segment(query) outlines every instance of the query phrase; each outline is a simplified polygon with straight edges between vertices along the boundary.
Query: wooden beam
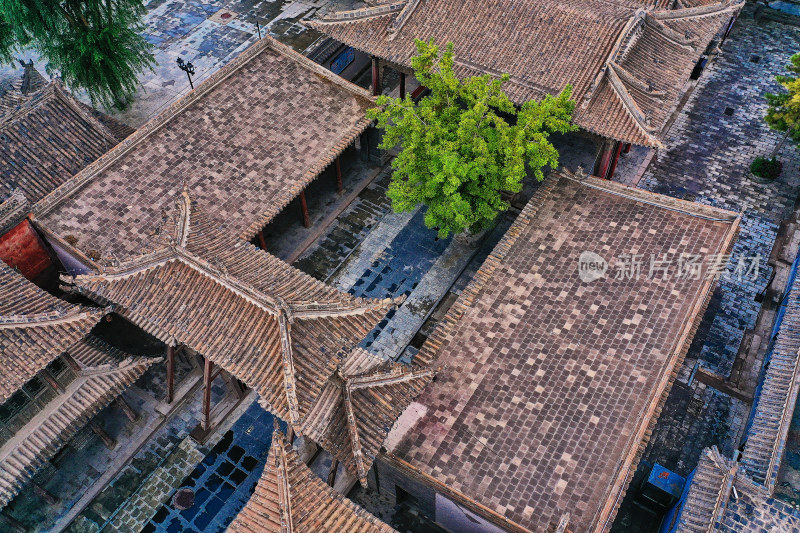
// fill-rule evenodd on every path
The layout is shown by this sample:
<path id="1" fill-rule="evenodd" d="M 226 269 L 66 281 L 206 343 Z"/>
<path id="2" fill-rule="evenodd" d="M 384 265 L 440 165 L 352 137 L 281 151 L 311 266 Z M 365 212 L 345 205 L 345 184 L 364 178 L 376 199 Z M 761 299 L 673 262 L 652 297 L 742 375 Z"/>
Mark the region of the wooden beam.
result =
<path id="1" fill-rule="evenodd" d="M 372 80 L 373 96 L 377 96 L 381 93 L 380 80 L 380 59 L 374 55 L 372 58 Z"/>
<path id="2" fill-rule="evenodd" d="M 175 348 L 172 346 L 167 346 L 167 353 L 166 361 L 167 371 L 167 384 L 166 382 L 167 391 L 166 404 L 172 404 L 174 397 L 174 384 L 175 362 Z"/>
<path id="3" fill-rule="evenodd" d="M 124 397 L 120 395 L 116 399 L 115 401 L 117 405 L 123 412 L 130 421 L 134 422 L 138 419 L 138 415 L 128 403 L 124 398 Z"/>
<path id="4" fill-rule="evenodd" d="M 116 442 L 106 432 L 98 423 L 93 420 L 88 423 L 91 430 L 99 437 L 100 437 L 104 444 L 108 449 L 112 449 L 116 446 Z"/>
<path id="5" fill-rule="evenodd" d="M 402 72 L 400 74 L 400 80 L 399 93 L 400 99 L 405 99 L 406 93 L 406 74 Z"/>
<path id="6" fill-rule="evenodd" d="M 335 482 L 338 468 L 339 461 L 333 456 L 327 479 L 327 483 L 330 487 L 334 487 Z"/>
<path id="7" fill-rule="evenodd" d="M 293 426 L 290 423 L 288 426 L 287 437 L 287 441 L 290 445 L 294 443 L 295 434 Z"/>
<path id="8" fill-rule="evenodd" d="M 343 183 L 341 165 L 340 156 L 337 156 L 335 161 L 336 179 L 337 193 L 341 194 L 344 190 Z"/>
<path id="9" fill-rule="evenodd" d="M 260 248 L 265 251 L 267 250 L 266 241 L 263 233 L 263 229 L 257 233 Z"/>
<path id="10" fill-rule="evenodd" d="M 61 357 L 70 367 L 74 372 L 78 373 L 81 371 L 81 367 L 68 353 L 64 353 Z"/>
<path id="11" fill-rule="evenodd" d="M 208 432 L 210 427 L 210 408 L 211 386 L 213 379 L 212 375 L 213 369 L 213 362 L 208 358 L 206 357 L 204 367 L 204 385 L 203 394 L 202 417 L 201 423 L 203 431 Z"/>
<path id="12" fill-rule="evenodd" d="M 305 190 L 302 190 L 299 196 L 302 216 L 302 220 L 304 227 L 309 228 L 311 227 L 311 225 L 307 203 L 305 194 Z"/>

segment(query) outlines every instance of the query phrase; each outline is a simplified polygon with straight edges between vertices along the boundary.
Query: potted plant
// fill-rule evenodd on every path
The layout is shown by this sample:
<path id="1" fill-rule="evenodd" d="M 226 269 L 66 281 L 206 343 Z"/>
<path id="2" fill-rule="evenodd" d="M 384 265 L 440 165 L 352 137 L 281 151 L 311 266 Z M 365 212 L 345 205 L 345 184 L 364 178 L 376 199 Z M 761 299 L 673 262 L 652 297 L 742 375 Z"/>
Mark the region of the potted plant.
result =
<path id="1" fill-rule="evenodd" d="M 800 141 L 800 76 L 800 54 L 796 54 L 791 57 L 791 64 L 787 65 L 787 70 L 791 75 L 779 75 L 775 78 L 785 91 L 778 93 L 765 95 L 768 106 L 765 121 L 772 129 L 783 133 L 779 142 L 772 152 L 769 157 L 758 157 L 751 163 L 750 170 L 754 180 L 761 183 L 770 183 L 781 174 L 782 163 L 777 160 L 777 156 L 787 140 Z"/>

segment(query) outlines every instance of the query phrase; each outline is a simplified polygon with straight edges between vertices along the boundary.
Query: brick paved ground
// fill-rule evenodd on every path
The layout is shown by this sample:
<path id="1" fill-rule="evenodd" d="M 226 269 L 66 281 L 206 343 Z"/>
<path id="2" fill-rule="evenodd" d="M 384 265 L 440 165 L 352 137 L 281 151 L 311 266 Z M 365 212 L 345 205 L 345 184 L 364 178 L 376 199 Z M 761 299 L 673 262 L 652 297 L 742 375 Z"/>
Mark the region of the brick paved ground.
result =
<path id="1" fill-rule="evenodd" d="M 757 155 L 767 155 L 777 143 L 778 134 L 768 129 L 762 121 L 765 110 L 763 94 L 777 89 L 773 76 L 781 73 L 791 54 L 800 50 L 800 29 L 772 22 L 755 22 L 749 5 L 742 14 L 721 53 L 703 75 L 697 88 L 669 132 L 665 148 L 658 155 L 638 185 L 646 189 L 737 211 L 745 210 L 739 238 L 733 250 L 729 270 L 743 257 L 758 255 L 762 257 L 760 270 L 756 279 L 739 281 L 733 276 L 723 277 L 651 439 L 636 478 L 640 479 L 651 463 L 657 462 L 685 476 L 694 468 L 702 448 L 716 444 L 729 457 L 737 443 L 739 434 L 747 418 L 750 406 L 695 381 L 685 385 L 696 362 L 723 376 L 729 375 L 745 330 L 754 326 L 760 305 L 755 299 L 769 281 L 771 270 L 765 263 L 773 244 L 780 221 L 790 214 L 800 188 L 800 151 L 788 144 L 780 155 L 784 163 L 784 174 L 773 184 L 757 184 L 749 179 L 749 164 Z M 633 487 L 622 506 L 615 524 L 615 531 L 652 531 L 657 522 L 633 506 Z"/>

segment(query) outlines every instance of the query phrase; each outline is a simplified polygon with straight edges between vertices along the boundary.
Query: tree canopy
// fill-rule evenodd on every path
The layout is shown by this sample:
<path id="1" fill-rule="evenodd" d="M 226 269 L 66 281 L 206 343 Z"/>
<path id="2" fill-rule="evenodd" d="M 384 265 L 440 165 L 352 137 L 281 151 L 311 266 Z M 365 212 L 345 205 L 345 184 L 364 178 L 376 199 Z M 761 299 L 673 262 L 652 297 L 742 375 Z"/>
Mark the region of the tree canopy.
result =
<path id="1" fill-rule="evenodd" d="M 142 16 L 145 12 L 142 0 L 0 0 L 0 60 L 11 61 L 16 51 L 32 47 L 49 63 L 49 69 L 57 71 L 65 83 L 73 89 L 86 89 L 93 103 L 121 107 L 126 105 L 138 86 L 138 74 L 154 64 L 150 45 L 140 33 L 143 29 Z"/>
<path id="2" fill-rule="evenodd" d="M 394 170 L 388 193 L 396 212 L 409 211 L 421 204 L 428 206 L 424 221 L 429 228 L 437 228 L 441 237 L 466 230 L 477 231 L 491 226 L 498 213 L 508 208 L 508 204 L 502 197 L 502 191 L 519 192 L 528 167 L 541 182 L 545 164 L 556 169 L 559 154 L 548 138 L 553 131 L 562 133 L 578 129 L 570 122 L 574 104 L 570 99 L 572 86 L 568 86 L 557 96 L 548 95 L 540 102 L 530 101 L 517 108 L 503 91 L 503 84 L 509 80 L 508 73 L 496 79 L 486 75 L 458 79 L 453 71 L 454 59 L 453 44 L 449 42 L 441 55 L 436 43 L 416 40 L 417 54 L 411 61 L 417 80 L 430 90 L 430 95 L 415 104 L 410 95 L 402 99 L 381 95 L 376 102 L 380 107 L 369 110 L 368 117 L 378 120 L 378 126 L 386 130 L 380 147 L 388 150 L 400 144 L 400 152 L 392 163 Z"/>
<path id="3" fill-rule="evenodd" d="M 772 157 L 775 157 L 787 138 L 791 137 L 795 142 L 800 141 L 800 92 L 800 53 L 794 55 L 790 59 L 791 63 L 786 67 L 790 74 L 776 76 L 776 81 L 787 91 L 775 94 L 766 94 L 768 108 L 765 120 L 772 129 L 785 133 L 780 142 L 773 151 Z"/>

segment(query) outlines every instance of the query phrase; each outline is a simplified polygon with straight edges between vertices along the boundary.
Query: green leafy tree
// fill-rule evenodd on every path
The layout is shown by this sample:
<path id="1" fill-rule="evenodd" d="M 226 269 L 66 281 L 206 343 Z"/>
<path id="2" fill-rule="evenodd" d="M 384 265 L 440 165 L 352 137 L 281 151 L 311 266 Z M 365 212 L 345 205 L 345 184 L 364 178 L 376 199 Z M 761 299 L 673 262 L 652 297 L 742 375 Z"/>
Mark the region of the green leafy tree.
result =
<path id="1" fill-rule="evenodd" d="M 93 103 L 108 106 L 125 107 L 137 89 L 139 72 L 154 65 L 150 45 L 140 33 L 143 29 L 142 16 L 145 12 L 142 0 L 0 0 L 0 60 L 10 61 L 16 51 L 32 47 L 49 63 L 49 68 L 57 71 L 65 83 L 74 89 L 86 89 Z"/>
<path id="2" fill-rule="evenodd" d="M 548 139 L 550 133 L 577 130 L 570 120 L 575 103 L 570 100 L 571 87 L 567 86 L 558 96 L 548 96 L 540 102 L 529 101 L 517 109 L 501 88 L 510 77 L 506 74 L 496 80 L 487 75 L 458 79 L 453 72 L 454 56 L 451 42 L 442 55 L 435 43 L 416 40 L 417 54 L 411 61 L 416 78 L 432 92 L 417 105 L 408 95 L 403 99 L 381 96 L 376 100 L 380 107 L 369 110 L 368 117 L 378 120 L 378 126 L 386 130 L 380 148 L 389 149 L 400 144 L 400 151 L 392 164 L 394 171 L 388 191 L 395 212 L 410 211 L 420 204 L 428 206 L 424 221 L 429 228 L 437 228 L 441 237 L 466 230 L 477 231 L 491 226 L 498 213 L 509 207 L 501 195 L 502 191 L 520 192 L 527 165 L 539 180 L 543 179 L 542 167 L 548 165 L 555 169 L 558 163 L 558 152 Z"/>
<path id="3" fill-rule="evenodd" d="M 795 54 L 790 58 L 791 63 L 786 67 L 790 74 L 776 76 L 776 81 L 787 91 L 776 94 L 767 94 L 766 98 L 768 105 L 768 109 L 765 120 L 771 128 L 784 133 L 780 141 L 771 154 L 771 160 L 776 157 L 788 138 L 792 138 L 795 142 L 800 141 L 800 99 L 800 60 L 800 54 Z"/>

